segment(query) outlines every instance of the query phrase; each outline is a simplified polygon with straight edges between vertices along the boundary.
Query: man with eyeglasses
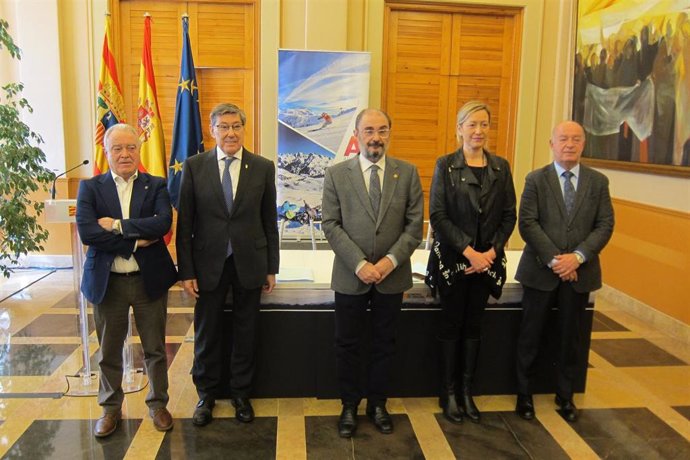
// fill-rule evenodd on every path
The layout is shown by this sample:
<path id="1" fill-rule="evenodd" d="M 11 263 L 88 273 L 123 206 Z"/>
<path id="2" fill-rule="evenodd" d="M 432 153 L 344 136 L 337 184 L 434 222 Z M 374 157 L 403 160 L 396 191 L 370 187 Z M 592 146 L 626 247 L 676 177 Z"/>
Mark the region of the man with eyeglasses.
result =
<path id="1" fill-rule="evenodd" d="M 246 120 L 246 114 L 234 104 L 223 103 L 215 107 L 210 114 L 210 131 L 217 144 L 213 149 L 186 159 L 181 182 L 176 244 L 180 276 L 185 291 L 197 300 L 194 312 L 195 339 L 194 360 L 192 374 L 199 398 L 192 422 L 199 427 L 210 423 L 216 399 L 231 397 L 237 420 L 247 423 L 255 419 L 250 399 L 255 366 L 254 361 L 260 298 L 262 293 L 271 293 L 279 266 L 279 251 L 274 163 L 243 148 Z M 225 304 L 230 291 L 232 300 L 232 315 L 224 314 Z"/>
<path id="2" fill-rule="evenodd" d="M 100 373 L 98 401 L 103 409 L 103 415 L 95 424 L 94 435 L 99 438 L 108 436 L 116 430 L 122 415 L 121 408 L 124 398 L 121 386 L 123 373 L 122 356 L 123 346 L 128 330 L 129 308 L 132 307 L 144 354 L 144 360 L 150 384 L 146 402 L 155 427 L 158 431 L 169 431 L 173 425 L 173 419 L 166 407 L 169 398 L 165 338 L 167 291 L 177 281 L 177 273 L 163 239 L 172 225 L 172 213 L 166 179 L 138 171 L 140 164 L 140 142 L 136 129 L 126 124 L 118 124 L 109 128 L 104 135 L 104 145 L 110 171 L 81 182 L 79 189 L 76 218 L 79 235 L 88 249 L 84 265 L 81 289 L 88 301 L 93 304 L 96 330 L 100 347 L 99 365 Z"/>
<path id="3" fill-rule="evenodd" d="M 391 121 L 385 112 L 375 109 L 365 109 L 356 117 L 354 134 L 358 141 L 360 154 L 327 169 L 324 182 L 323 201 L 323 229 L 335 254 L 331 285 L 335 293 L 336 349 L 338 377 L 343 408 L 338 423 L 339 436 L 351 438 L 357 429 L 357 408 L 362 398 L 367 397 L 366 414 L 381 433 L 388 434 L 393 432 L 393 422 L 385 407 L 390 390 L 390 375 L 395 349 L 395 323 L 402 304 L 403 292 L 412 287 L 410 256 L 422 241 L 423 195 L 417 168 L 411 164 L 386 155 L 390 139 Z M 360 383 L 361 358 L 358 350 L 368 308 L 371 312 L 371 343 L 367 385 Z"/>

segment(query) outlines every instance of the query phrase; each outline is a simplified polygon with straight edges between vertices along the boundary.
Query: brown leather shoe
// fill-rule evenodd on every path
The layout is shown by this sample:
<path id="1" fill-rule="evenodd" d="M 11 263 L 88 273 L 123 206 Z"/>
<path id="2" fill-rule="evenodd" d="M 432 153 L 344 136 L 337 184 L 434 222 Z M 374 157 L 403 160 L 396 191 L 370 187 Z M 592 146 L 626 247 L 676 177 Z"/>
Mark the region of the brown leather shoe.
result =
<path id="1" fill-rule="evenodd" d="M 101 418 L 97 420 L 94 429 L 94 437 L 101 438 L 106 437 L 110 435 L 115 431 L 122 416 L 121 411 L 105 413 Z"/>
<path id="2" fill-rule="evenodd" d="M 154 427 L 159 431 L 168 431 L 172 428 L 174 423 L 172 416 L 168 410 L 164 407 L 156 410 L 152 416 Z"/>

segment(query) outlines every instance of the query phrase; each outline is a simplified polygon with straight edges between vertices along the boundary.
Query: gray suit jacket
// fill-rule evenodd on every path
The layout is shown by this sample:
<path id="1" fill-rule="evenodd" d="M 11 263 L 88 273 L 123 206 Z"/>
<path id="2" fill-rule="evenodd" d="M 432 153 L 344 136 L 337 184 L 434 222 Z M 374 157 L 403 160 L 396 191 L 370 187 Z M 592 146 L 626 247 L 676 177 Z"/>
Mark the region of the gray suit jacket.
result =
<path id="1" fill-rule="evenodd" d="M 584 293 L 601 288 L 601 271 L 599 254 L 611 237 L 614 225 L 614 215 L 606 176 L 586 166 L 581 164 L 574 209 L 571 215 L 567 215 L 561 187 L 554 165 L 550 164 L 528 174 L 520 205 L 519 218 L 519 231 L 526 244 L 516 274 L 516 279 L 526 286 L 545 291 L 556 289 L 560 279 L 547 265 L 555 255 L 572 252 L 578 250 L 585 256 L 586 262 L 577 270 L 578 280 L 572 284 L 576 292 Z"/>
<path id="2" fill-rule="evenodd" d="M 272 161 L 251 153 L 244 148 L 237 190 L 231 215 L 227 210 L 220 180 L 215 147 L 208 151 L 191 157 L 185 160 L 180 189 L 176 244 L 179 274 L 182 280 L 197 279 L 200 290 L 211 290 L 217 287 L 225 263 L 228 240 L 231 239 L 238 276 L 243 287 L 248 289 L 260 287 L 264 284 L 267 274 L 277 274 L 279 267 L 279 249 L 276 202 L 275 167 Z"/>
<path id="3" fill-rule="evenodd" d="M 323 229 L 330 244 L 335 253 L 331 285 L 333 290 L 340 293 L 353 295 L 367 293 L 372 287 L 362 282 L 355 274 L 356 266 L 365 259 L 373 264 L 389 253 L 396 258 L 398 265 L 376 288 L 379 292 L 387 294 L 400 293 L 412 287 L 410 256 L 421 242 L 423 219 L 423 195 L 417 170 L 414 165 L 387 156 L 379 215 L 377 220 L 369 199 L 359 161 L 358 156 L 327 168 L 325 175 L 323 197 Z"/>

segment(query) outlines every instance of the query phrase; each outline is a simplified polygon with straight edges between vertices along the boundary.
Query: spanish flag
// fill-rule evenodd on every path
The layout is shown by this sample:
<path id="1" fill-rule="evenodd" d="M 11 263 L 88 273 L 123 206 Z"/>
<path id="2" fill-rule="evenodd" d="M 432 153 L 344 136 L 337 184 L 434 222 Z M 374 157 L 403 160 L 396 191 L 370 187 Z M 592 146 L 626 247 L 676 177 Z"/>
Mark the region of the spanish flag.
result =
<path id="1" fill-rule="evenodd" d="M 144 41 L 142 59 L 140 68 L 137 117 L 137 128 L 142 145 L 140 151 L 141 159 L 140 170 L 156 176 L 167 177 L 167 166 L 165 156 L 165 146 L 162 123 L 160 116 L 151 52 L 151 18 L 148 12 L 145 16 Z"/>
<path id="2" fill-rule="evenodd" d="M 112 53 L 112 45 L 110 28 L 110 15 L 106 15 L 105 22 L 105 30 L 96 104 L 96 126 L 94 158 L 94 176 L 106 172 L 109 168 L 103 145 L 105 131 L 110 127 L 116 124 L 125 122 L 125 115 L 124 104 L 116 67 L 116 60 Z"/>

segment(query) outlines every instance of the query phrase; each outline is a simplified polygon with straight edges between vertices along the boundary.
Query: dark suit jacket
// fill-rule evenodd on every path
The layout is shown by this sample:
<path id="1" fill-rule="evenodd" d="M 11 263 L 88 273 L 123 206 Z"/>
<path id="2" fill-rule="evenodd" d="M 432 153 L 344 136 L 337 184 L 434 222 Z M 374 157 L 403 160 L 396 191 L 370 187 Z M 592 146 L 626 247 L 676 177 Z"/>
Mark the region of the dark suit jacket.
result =
<path id="1" fill-rule="evenodd" d="M 516 279 L 526 286 L 545 291 L 556 289 L 560 279 L 547 265 L 555 255 L 579 251 L 585 256 L 586 262 L 577 269 L 578 280 L 573 283 L 574 290 L 581 293 L 590 292 L 601 287 L 601 271 L 599 254 L 611 237 L 614 225 L 614 215 L 606 176 L 586 166 L 581 164 L 574 209 L 569 217 L 566 212 L 563 195 L 554 165 L 550 164 L 528 174 L 520 205 L 519 220 L 519 231 L 526 244 L 516 274 Z"/>
<path id="2" fill-rule="evenodd" d="M 219 175 L 215 147 L 209 151 L 190 157 L 185 161 L 182 176 L 176 241 L 179 273 L 182 280 L 196 279 L 200 290 L 208 291 L 217 287 L 225 263 L 228 240 L 232 241 L 233 253 L 240 281 L 245 288 L 250 289 L 260 287 L 265 283 L 267 274 L 277 274 L 279 267 L 279 242 L 277 224 L 275 173 L 275 163 L 243 149 L 240 173 L 231 214 L 227 210 Z"/>
<path id="3" fill-rule="evenodd" d="M 115 219 L 123 219 L 116 186 L 111 174 L 109 172 L 81 182 L 78 194 L 76 219 L 79 234 L 83 243 L 89 246 L 86 256 L 81 289 L 87 299 L 93 304 L 100 304 L 104 298 L 109 279 L 111 266 L 116 255 L 128 258 L 132 255 L 136 239 L 158 239 L 159 241 L 147 247 L 139 247 L 133 254 L 139 266 L 148 296 L 152 299 L 156 299 L 163 295 L 177 280 L 177 272 L 163 239 L 170 229 L 172 221 L 172 214 L 166 180 L 142 172 L 134 182 L 130 205 L 130 218 L 121 221 L 123 234 L 117 235 L 102 228 L 98 223 L 100 217 L 111 217 Z"/>
<path id="4" fill-rule="evenodd" d="M 386 294 L 400 293 L 412 287 L 410 256 L 421 242 L 423 217 L 423 196 L 419 177 L 416 167 L 409 163 L 387 156 L 378 220 L 374 218 L 374 213 L 366 188 L 358 156 L 329 167 L 326 171 L 323 195 L 323 229 L 335 255 L 331 285 L 333 290 L 340 293 L 353 295 L 367 293 L 372 287 L 362 282 L 355 274 L 355 268 L 362 259 L 375 263 L 389 253 L 395 257 L 399 265 L 375 288 L 380 292 Z"/>

